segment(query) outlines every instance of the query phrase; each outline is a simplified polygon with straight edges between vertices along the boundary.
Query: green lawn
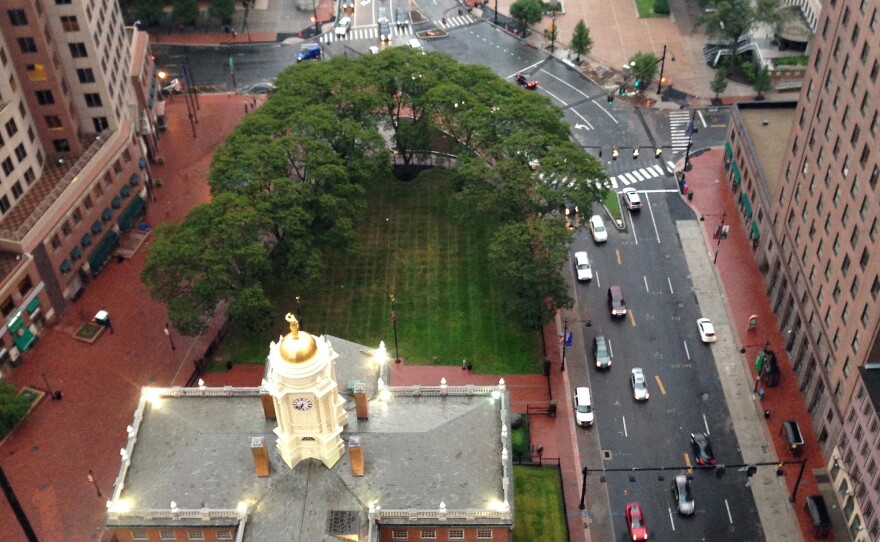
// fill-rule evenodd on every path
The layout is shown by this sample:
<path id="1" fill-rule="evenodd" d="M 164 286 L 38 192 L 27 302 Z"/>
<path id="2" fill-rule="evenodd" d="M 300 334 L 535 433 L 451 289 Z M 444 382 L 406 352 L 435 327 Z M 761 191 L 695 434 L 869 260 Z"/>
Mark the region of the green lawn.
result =
<path id="1" fill-rule="evenodd" d="M 658 14 L 653 12 L 654 4 L 654 0 L 636 0 L 636 5 L 638 13 L 639 18 L 667 17 L 669 15 L 663 14 Z"/>
<path id="2" fill-rule="evenodd" d="M 227 337 L 219 349 L 215 366 L 223 366 L 227 360 L 237 363 L 262 363 L 268 350 L 268 343 L 287 331 L 282 313 L 295 311 L 295 295 L 301 295 L 303 328 L 317 335 L 326 333 L 374 347 L 384 340 L 390 354 L 395 355 L 389 294 L 394 293 L 400 356 L 410 363 L 460 366 L 462 359 L 472 360 L 475 372 L 496 374 L 535 373 L 540 370 L 540 339 L 536 331 L 526 332 L 503 317 L 498 308 L 503 286 L 491 281 L 485 254 L 486 238 L 482 228 L 466 229 L 454 221 L 452 194 L 448 186 L 446 170 L 435 169 L 424 172 L 415 181 L 379 180 L 370 190 L 367 213 L 359 231 L 360 245 L 356 253 L 336 255 L 317 285 L 299 284 L 287 277 L 277 277 L 267 288 L 270 298 L 278 308 L 278 319 L 270 332 L 260 336 L 243 333 L 232 323 Z"/>
<path id="3" fill-rule="evenodd" d="M 557 467 L 537 467 L 513 466 L 514 486 L 514 501 L 516 520 L 513 536 L 514 542 L 565 542 L 567 538 L 566 520 L 563 507 L 561 481 Z"/>
<path id="4" fill-rule="evenodd" d="M 618 194 L 615 190 L 609 189 L 605 193 L 603 199 L 604 204 L 614 219 L 618 220 L 622 218 L 622 214 L 620 204 L 620 199 Z"/>

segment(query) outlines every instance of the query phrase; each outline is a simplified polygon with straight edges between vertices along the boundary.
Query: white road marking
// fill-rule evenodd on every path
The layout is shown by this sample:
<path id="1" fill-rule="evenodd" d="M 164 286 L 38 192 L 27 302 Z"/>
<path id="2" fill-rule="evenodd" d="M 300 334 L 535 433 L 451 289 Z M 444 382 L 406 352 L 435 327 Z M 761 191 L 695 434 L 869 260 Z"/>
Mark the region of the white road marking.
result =
<path id="1" fill-rule="evenodd" d="M 675 165 L 673 162 L 669 161 L 667 161 L 666 164 L 669 169 L 669 171 L 674 173 L 675 169 Z"/>
<path id="2" fill-rule="evenodd" d="M 686 354 L 687 359 L 690 360 L 691 358 L 689 352 L 688 346 L 686 341 L 683 341 L 684 346 Z M 671 287 L 671 282 L 670 284 L 670 289 Z"/>
<path id="3" fill-rule="evenodd" d="M 704 412 L 703 414 L 704 424 L 706 431 L 706 435 L 708 436 L 710 435 L 710 431 L 708 425 L 708 423 Z"/>
<path id="4" fill-rule="evenodd" d="M 613 358 L 613 350 L 611 340 L 610 338 L 606 338 L 607 344 L 608 342 L 609 357 Z"/>
<path id="5" fill-rule="evenodd" d="M 650 202 L 649 197 L 647 193 L 645 193 L 648 209 L 650 213 L 655 232 L 656 237 L 658 244 L 660 243 L 659 230 L 658 230 L 656 221 Z"/>
<path id="6" fill-rule="evenodd" d="M 650 292 L 647 281 L 646 276 L 643 275 L 644 285 L 645 283 L 646 291 L 647 293 L 651 293 Z"/>
<path id="7" fill-rule="evenodd" d="M 667 277 L 668 284 L 670 292 L 670 294 L 672 294 L 674 295 L 673 287 L 672 286 L 670 277 Z"/>
<path id="8" fill-rule="evenodd" d="M 655 173 L 654 177 L 659 176 L 664 174 L 663 169 L 658 165 L 657 165 L 652 166 L 652 167 Z"/>
<path id="9" fill-rule="evenodd" d="M 596 285 L 601 288 L 601 285 L 598 272 L 594 272 L 594 277 L 596 281 Z"/>
<path id="10" fill-rule="evenodd" d="M 630 180 L 631 183 L 635 183 L 639 181 L 635 178 L 635 176 L 630 173 L 625 173 L 626 178 Z"/>
<path id="11" fill-rule="evenodd" d="M 673 515 L 671 508 L 668 508 L 669 515 L 671 526 L 673 531 L 675 531 L 675 526 L 674 522 Z"/>
<path id="12" fill-rule="evenodd" d="M 616 177 L 610 177 L 609 180 L 611 184 L 613 189 L 617 189 L 618 187 L 616 180 Z"/>
<path id="13" fill-rule="evenodd" d="M 570 110 L 576 115 L 585 123 L 589 126 L 589 129 L 593 129 L 593 127 L 591 123 L 584 117 L 579 113 L 573 109 Z"/>
<path id="14" fill-rule="evenodd" d="M 705 119 L 701 111 L 696 112 L 699 116 L 704 128 L 708 127 Z"/>
<path id="15" fill-rule="evenodd" d="M 627 429 L 625 419 L 626 418 L 622 416 L 623 426 L 625 437 L 628 437 Z"/>
<path id="16" fill-rule="evenodd" d="M 725 506 L 727 510 L 727 512 L 729 519 L 730 524 L 733 524 L 732 514 L 731 513 L 728 501 L 725 498 L 724 503 L 725 501 Z"/>
<path id="17" fill-rule="evenodd" d="M 618 176 L 619 180 L 626 186 L 628 186 L 632 183 L 626 179 L 625 175 L 622 174 Z"/>
<path id="18" fill-rule="evenodd" d="M 630 225 L 633 232 L 633 237 L 635 241 L 635 244 L 638 245 L 638 239 L 633 220 L 632 213 L 629 213 L 629 215 Z"/>
<path id="19" fill-rule="evenodd" d="M 610 112 L 609 112 L 596 101 L 597 100 L 592 100 L 592 102 L 610 117 L 615 123 L 615 124 L 619 124 L 618 120 L 613 117 Z"/>
<path id="20" fill-rule="evenodd" d="M 521 72 L 526 72 L 535 67 L 539 65 L 544 61 L 542 60 L 541 60 L 518 71 L 506 77 L 506 79 L 509 79 L 513 77 L 517 74 Z"/>
<path id="21" fill-rule="evenodd" d="M 640 181 L 646 180 L 645 179 L 640 173 L 640 171 L 633 171 L 632 174 L 634 176 Z"/>
<path id="22" fill-rule="evenodd" d="M 547 90 L 544 86 L 540 86 L 541 90 L 552 98 L 560 102 L 563 106 L 567 106 L 568 104 L 560 98 Z M 573 112 L 586 122 L 588 122 L 582 116 L 572 109 Z"/>

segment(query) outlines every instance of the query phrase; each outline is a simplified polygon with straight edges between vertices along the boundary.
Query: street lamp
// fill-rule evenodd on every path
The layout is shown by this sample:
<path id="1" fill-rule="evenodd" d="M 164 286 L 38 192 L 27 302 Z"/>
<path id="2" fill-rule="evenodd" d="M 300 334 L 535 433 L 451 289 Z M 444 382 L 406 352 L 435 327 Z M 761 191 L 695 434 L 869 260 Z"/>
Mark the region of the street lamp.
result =
<path id="1" fill-rule="evenodd" d="M 589 472 L 588 467 L 583 467 L 582 472 L 583 476 L 582 489 L 581 498 L 579 506 L 580 511 L 585 509 L 585 500 L 586 486 L 587 476 Z"/>
<path id="2" fill-rule="evenodd" d="M 389 297 L 391 305 L 391 320 L 393 328 L 395 347 L 395 363 L 400 363 L 401 361 L 399 356 L 398 341 L 398 337 L 396 325 L 396 316 L 394 304 L 395 302 L 395 296 L 390 293 Z"/>
<path id="3" fill-rule="evenodd" d="M 90 483 L 91 482 L 94 487 L 96 491 L 97 497 L 100 498 L 103 496 L 101 491 L 96 482 L 92 470 L 88 470 L 87 479 Z"/>
<path id="4" fill-rule="evenodd" d="M 564 331 L 562 339 L 562 353 L 561 368 L 561 372 L 565 371 L 566 347 L 566 342 L 568 334 L 568 321 L 567 317 L 564 321 Z"/>
<path id="5" fill-rule="evenodd" d="M 725 233 L 724 235 L 725 228 L 726 210 L 721 215 L 721 223 L 716 229 L 712 237 L 718 240 L 715 248 L 715 252 L 713 260 L 713 264 L 717 263 L 718 254 L 720 251 L 721 244 L 721 240 L 725 238 Z M 705 221 L 705 216 L 720 216 L 716 214 L 708 214 L 700 216 L 700 221 Z"/>
<path id="6" fill-rule="evenodd" d="M 164 330 L 163 331 L 166 337 L 168 337 L 170 344 L 172 350 L 176 350 L 176 347 L 171 336 L 169 324 L 166 322 L 164 326 Z"/>

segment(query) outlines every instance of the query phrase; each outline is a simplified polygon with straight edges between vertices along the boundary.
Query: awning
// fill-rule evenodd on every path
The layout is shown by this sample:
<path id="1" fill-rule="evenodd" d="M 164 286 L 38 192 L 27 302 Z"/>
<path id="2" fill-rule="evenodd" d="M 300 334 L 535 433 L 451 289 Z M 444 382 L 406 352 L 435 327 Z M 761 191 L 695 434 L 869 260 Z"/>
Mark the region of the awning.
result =
<path id="1" fill-rule="evenodd" d="M 125 185 L 121 188 L 120 193 L 120 195 L 125 198 L 126 198 L 130 195 L 130 190 L 129 186 Z"/>
<path id="2" fill-rule="evenodd" d="M 18 312 L 14 317 L 7 322 L 6 326 L 8 331 L 13 334 L 18 331 L 24 323 L 22 318 Z"/>
<path id="3" fill-rule="evenodd" d="M 118 236 L 115 232 L 110 231 L 100 241 L 90 255 L 88 260 L 93 276 L 96 276 L 103 268 L 110 256 L 113 250 L 118 244 Z"/>
<path id="4" fill-rule="evenodd" d="M 753 240 L 757 241 L 760 237 L 760 233 L 756 222 L 752 222 L 751 229 L 752 227 L 752 236 Z"/>
<path id="5" fill-rule="evenodd" d="M 147 163 L 146 159 L 144 157 L 140 157 L 138 160 L 138 165 L 140 169 L 144 169 L 146 167 Z"/>
<path id="6" fill-rule="evenodd" d="M 725 153 L 724 157 L 727 158 L 732 158 L 732 149 L 729 142 L 725 142 Z"/>
<path id="7" fill-rule="evenodd" d="M 21 335 L 18 335 L 13 338 L 13 342 L 18 349 L 23 352 L 27 350 L 34 342 L 36 339 L 35 335 L 31 332 L 29 328 L 25 327 L 23 330 Z"/>
<path id="8" fill-rule="evenodd" d="M 120 215 L 118 221 L 118 225 L 121 231 L 126 231 L 134 222 L 139 213 L 145 208 L 145 201 L 139 196 L 135 196 L 131 202 Z"/>
<path id="9" fill-rule="evenodd" d="M 751 218 L 753 214 L 750 202 L 746 194 L 742 192 L 740 199 L 740 201 L 744 208 L 747 216 Z"/>
<path id="10" fill-rule="evenodd" d="M 33 311 L 37 309 L 40 305 L 40 299 L 35 297 L 26 307 L 26 311 L 29 313 L 33 313 Z"/>
<path id="11" fill-rule="evenodd" d="M 736 162 L 732 162 L 731 165 L 734 177 L 734 185 L 737 185 L 741 183 L 741 176 L 740 171 Z"/>
<path id="12" fill-rule="evenodd" d="M 103 210 L 101 216 L 102 220 L 107 221 L 112 217 L 112 210 L 108 207 Z"/>
<path id="13" fill-rule="evenodd" d="M 99 233 L 102 230 L 103 226 L 102 222 L 99 220 L 97 220 L 92 224 L 91 229 L 92 233 L 95 234 Z"/>
<path id="14" fill-rule="evenodd" d="M 81 256 L 81 250 L 79 247 L 75 247 L 71 252 L 70 254 L 71 260 L 75 261 L 79 259 Z"/>
<path id="15" fill-rule="evenodd" d="M 154 81 L 153 85 L 151 85 L 149 93 L 150 98 L 153 98 L 155 95 L 156 90 L 155 83 Z"/>
<path id="16" fill-rule="evenodd" d="M 115 209 L 116 209 L 120 208 L 122 203 L 122 199 L 118 196 L 115 196 L 111 202 L 111 206 Z"/>
<path id="17" fill-rule="evenodd" d="M 87 246 L 91 245 L 92 241 L 92 237 L 90 234 L 86 234 L 82 237 L 81 242 L 82 246 Z"/>
<path id="18" fill-rule="evenodd" d="M 129 184 L 133 186 L 138 184 L 140 179 L 140 178 L 139 174 L 135 173 L 133 174 L 132 174 L 129 180 Z"/>
<path id="19" fill-rule="evenodd" d="M 71 267 L 71 262 L 66 259 L 62 261 L 60 265 L 60 269 L 62 273 L 66 273 L 70 271 Z"/>

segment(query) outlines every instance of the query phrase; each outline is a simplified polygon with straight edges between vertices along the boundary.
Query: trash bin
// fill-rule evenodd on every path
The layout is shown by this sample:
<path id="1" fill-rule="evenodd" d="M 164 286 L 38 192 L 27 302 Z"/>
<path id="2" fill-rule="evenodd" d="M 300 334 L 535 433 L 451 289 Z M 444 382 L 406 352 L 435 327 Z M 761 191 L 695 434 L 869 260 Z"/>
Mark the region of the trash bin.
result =
<path id="1" fill-rule="evenodd" d="M 819 495 L 807 496 L 804 509 L 810 516 L 813 529 L 813 538 L 827 538 L 831 531 L 832 526 L 825 502 L 822 496 Z"/>
<path id="2" fill-rule="evenodd" d="M 789 446 L 789 449 L 793 456 L 797 457 L 802 455 L 804 442 L 798 424 L 795 420 L 784 420 L 779 433 L 785 435 Z"/>

